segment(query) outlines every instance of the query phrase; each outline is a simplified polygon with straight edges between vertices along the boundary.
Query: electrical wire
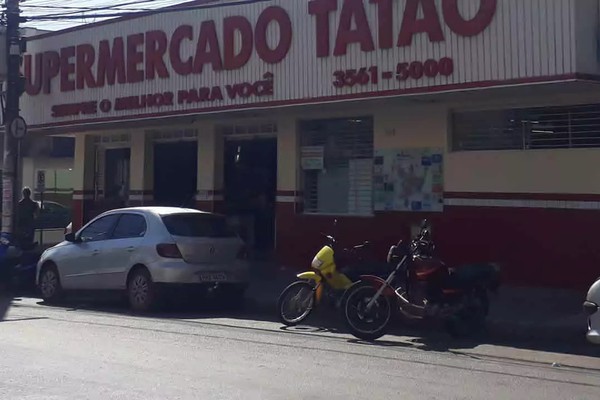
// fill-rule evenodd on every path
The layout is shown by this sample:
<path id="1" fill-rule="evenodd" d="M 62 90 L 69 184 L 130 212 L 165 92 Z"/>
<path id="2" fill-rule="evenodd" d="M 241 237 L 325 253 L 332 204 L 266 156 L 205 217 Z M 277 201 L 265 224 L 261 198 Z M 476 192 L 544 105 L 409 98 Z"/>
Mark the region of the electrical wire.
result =
<path id="1" fill-rule="evenodd" d="M 131 14 L 142 15 L 164 8 L 182 6 L 182 9 L 187 3 L 191 8 L 199 3 L 195 1 L 185 0 L 140 0 L 124 1 L 115 3 L 109 1 L 91 0 L 84 6 L 77 5 L 80 1 L 68 0 L 31 0 L 21 4 L 22 15 L 27 21 L 21 26 L 39 29 L 55 30 L 113 18 L 127 16 Z"/>
<path id="2" fill-rule="evenodd" d="M 99 9 L 96 7 L 80 7 L 58 6 L 40 6 L 34 5 L 36 6 L 21 6 L 21 9 L 26 9 L 23 11 L 28 11 L 27 8 L 36 9 L 36 10 L 40 9 L 63 10 L 61 9 L 68 10 L 77 10 L 77 12 L 90 11 L 96 11 Z M 146 11 L 155 10 L 152 8 L 129 8 L 122 6 L 116 6 L 109 9 L 114 10 L 118 10 L 133 11 L 131 10 L 140 11 Z"/>
<path id="3" fill-rule="evenodd" d="M 117 4 L 109 6 L 90 8 L 89 7 L 89 11 L 96 11 L 94 12 L 109 10 L 113 10 L 118 7 L 122 7 L 131 5 L 135 5 L 154 2 L 158 0 L 137 0 L 129 2 Z M 82 12 L 80 9 L 75 11 L 69 11 L 61 13 L 52 14 L 48 14 L 44 15 L 45 19 L 47 16 L 48 18 L 53 17 L 61 18 L 68 15 L 77 14 Z M 136 11 L 135 9 L 131 11 Z"/>

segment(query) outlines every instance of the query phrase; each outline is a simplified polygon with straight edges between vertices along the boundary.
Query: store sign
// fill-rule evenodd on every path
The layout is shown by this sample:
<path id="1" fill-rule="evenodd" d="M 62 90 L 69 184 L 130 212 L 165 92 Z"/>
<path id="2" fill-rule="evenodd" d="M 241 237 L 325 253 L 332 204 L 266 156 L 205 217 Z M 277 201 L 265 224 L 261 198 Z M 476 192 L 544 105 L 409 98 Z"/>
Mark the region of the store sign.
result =
<path id="1" fill-rule="evenodd" d="M 265 64 L 277 64 L 286 58 L 292 45 L 293 28 L 289 12 L 280 6 L 270 6 L 261 11 L 254 23 L 244 16 L 229 16 L 221 21 L 222 30 L 218 33 L 215 20 L 209 19 L 195 25 L 179 25 L 170 35 L 159 29 L 115 37 L 112 41 L 104 39 L 94 43 L 85 43 L 25 56 L 26 89 L 28 94 L 51 93 L 53 81 L 57 79 L 59 92 L 64 92 L 168 78 L 172 75 L 201 75 L 208 66 L 212 71 L 237 70 L 247 65 L 253 53 Z M 443 42 L 445 38 L 439 13 L 433 0 L 408 0 L 401 21 L 393 21 L 393 0 L 370 0 L 366 5 L 364 0 L 346 0 L 341 4 L 336 0 L 313 0 L 308 2 L 307 18 L 314 17 L 317 42 L 315 48 L 317 57 L 325 57 L 347 55 L 350 46 L 357 44 L 364 53 L 376 50 L 411 46 L 415 35 L 425 33 L 431 42 Z M 442 3 L 442 18 L 450 30 L 461 36 L 469 37 L 479 34 L 490 24 L 495 13 L 497 0 L 480 0 L 479 12 L 468 22 L 460 14 L 457 0 L 447 0 Z M 374 7 L 377 11 L 379 22 L 377 33 L 372 29 L 367 18 L 366 7 Z M 334 13 L 340 13 L 338 26 L 331 26 L 329 16 Z M 273 24 L 279 32 L 276 38 L 268 38 L 268 30 Z M 396 40 L 394 33 L 394 24 L 399 22 L 399 33 Z M 330 40 L 331 29 L 336 30 L 335 41 Z M 182 58 L 183 50 L 190 55 Z M 417 15 L 422 7 L 423 17 Z M 236 35 L 240 40 L 236 49 Z"/>
<path id="2" fill-rule="evenodd" d="M 58 81 L 60 93 L 109 86 L 129 84 L 168 78 L 172 76 L 200 75 L 209 67 L 212 71 L 235 70 L 246 65 L 254 51 L 262 62 L 275 65 L 285 58 L 291 46 L 292 25 L 288 14 L 282 7 L 268 7 L 259 16 L 254 26 L 245 18 L 240 15 L 223 19 L 221 36 L 224 40 L 221 48 L 215 20 L 204 20 L 199 26 L 179 25 L 170 36 L 163 30 L 154 30 L 116 37 L 112 40 L 102 40 L 95 44 L 87 43 L 25 56 L 24 62 L 27 81 L 26 90 L 28 94 L 51 93 L 53 81 Z M 267 30 L 272 23 L 278 26 L 279 34 L 276 45 L 271 49 L 267 40 Z M 236 49 L 236 34 L 241 36 L 240 48 Z M 182 52 L 190 53 L 188 57 L 182 57 Z"/>
<path id="3" fill-rule="evenodd" d="M 24 56 L 23 69 L 27 82 L 23 105 L 28 118 L 34 126 L 102 120 L 193 113 L 271 105 L 291 104 L 399 94 L 414 90 L 424 91 L 501 78 L 479 74 L 480 70 L 500 70 L 500 60 L 480 55 L 494 42 L 501 49 L 510 38 L 494 35 L 510 35 L 512 13 L 497 19 L 499 0 L 273 0 L 268 2 L 252 1 L 209 5 L 195 9 L 169 11 L 35 38 L 28 42 L 29 53 Z M 527 2 L 527 13 L 535 14 L 535 6 Z M 548 32 L 548 41 L 561 32 Z M 528 29 L 519 23 L 517 31 Z M 484 63 L 478 68 L 470 68 L 477 63 Z M 558 4 L 561 0 L 548 0 Z"/>
<path id="4" fill-rule="evenodd" d="M 324 170 L 324 146 L 302 146 L 301 149 L 301 168 L 304 170 Z"/>

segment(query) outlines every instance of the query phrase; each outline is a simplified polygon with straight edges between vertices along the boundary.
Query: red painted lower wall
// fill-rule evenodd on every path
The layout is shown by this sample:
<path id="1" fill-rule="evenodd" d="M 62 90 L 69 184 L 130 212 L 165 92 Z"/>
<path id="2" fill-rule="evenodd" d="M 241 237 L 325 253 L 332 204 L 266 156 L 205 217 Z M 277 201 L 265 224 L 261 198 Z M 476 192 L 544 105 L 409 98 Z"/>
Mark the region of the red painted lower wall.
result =
<path id="1" fill-rule="evenodd" d="M 376 255 L 383 260 L 390 245 L 409 236 L 411 225 L 426 217 L 432 222 L 434 239 L 440 256 L 447 262 L 454 265 L 479 262 L 494 261 L 502 264 L 504 282 L 509 284 L 579 289 L 587 289 L 600 274 L 600 211 L 549 209 L 486 207 L 448 207 L 440 214 L 420 214 L 396 212 L 377 213 L 372 218 L 338 217 L 338 237 L 344 245 L 358 244 L 366 240 L 373 242 Z M 331 233 L 334 217 L 294 214 L 293 204 L 279 204 L 277 211 L 277 251 L 279 263 L 305 269 L 324 242 L 319 232 Z"/>
<path id="2" fill-rule="evenodd" d="M 428 218 L 432 222 L 434 239 L 440 256 L 451 265 L 492 261 L 502 264 L 504 282 L 515 285 L 541 286 L 587 290 L 593 281 L 600 276 L 600 211 L 582 210 L 487 207 L 467 207 L 447 206 L 444 212 L 436 214 L 392 212 L 377 213 L 372 217 L 339 217 L 306 215 L 297 212 L 294 203 L 277 203 L 277 227 L 276 250 L 279 263 L 301 269 L 307 268 L 316 253 L 325 242 L 321 234 L 335 234 L 339 241 L 346 246 L 362 243 L 367 240 L 373 243 L 373 252 L 378 259 L 384 260 L 389 246 L 401 239 L 409 238 L 411 225 L 418 224 L 422 218 Z M 103 210 L 91 201 L 73 200 L 74 229 Z M 210 211 L 221 211 L 220 202 L 199 202 L 198 208 Z M 333 232 L 333 220 L 338 219 L 337 232 Z"/>

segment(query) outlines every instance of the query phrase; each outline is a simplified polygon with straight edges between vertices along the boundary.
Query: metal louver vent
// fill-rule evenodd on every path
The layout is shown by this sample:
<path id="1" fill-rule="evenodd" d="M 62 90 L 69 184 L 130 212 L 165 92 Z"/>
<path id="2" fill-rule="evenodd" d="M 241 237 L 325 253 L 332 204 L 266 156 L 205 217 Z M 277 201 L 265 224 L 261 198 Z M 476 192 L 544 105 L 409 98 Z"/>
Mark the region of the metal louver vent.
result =
<path id="1" fill-rule="evenodd" d="M 272 122 L 254 122 L 256 123 L 219 125 L 215 128 L 217 132 L 225 136 L 255 135 L 265 135 L 276 134 L 278 130 L 277 124 Z"/>
<path id="2" fill-rule="evenodd" d="M 153 140 L 166 140 L 189 139 L 193 139 L 197 138 L 198 133 L 197 129 L 179 129 L 175 130 L 154 130 L 146 132 L 146 134 L 150 134 Z"/>
<path id="3" fill-rule="evenodd" d="M 131 139 L 131 138 L 130 134 L 115 134 L 111 135 L 102 135 L 94 138 L 94 143 L 98 143 L 100 142 L 106 144 L 107 144 L 130 143 Z"/>

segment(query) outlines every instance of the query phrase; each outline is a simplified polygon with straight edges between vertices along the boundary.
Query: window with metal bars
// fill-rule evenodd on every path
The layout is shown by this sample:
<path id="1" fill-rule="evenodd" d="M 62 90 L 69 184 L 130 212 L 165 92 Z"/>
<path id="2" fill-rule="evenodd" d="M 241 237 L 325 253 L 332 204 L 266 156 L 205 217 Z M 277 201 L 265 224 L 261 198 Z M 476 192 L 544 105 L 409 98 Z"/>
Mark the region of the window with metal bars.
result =
<path id="1" fill-rule="evenodd" d="M 499 110 L 486 111 L 458 112 L 452 114 L 452 151 L 499 150 L 515 150 L 565 148 L 581 148 L 600 147 L 600 104 L 578 105 Z"/>
<path id="2" fill-rule="evenodd" d="M 305 147 L 322 149 L 323 159 L 322 168 L 303 170 L 304 196 L 304 213 L 371 215 L 373 210 L 373 117 L 357 117 L 357 118 L 331 119 L 304 121 L 300 123 L 301 145 Z"/>

